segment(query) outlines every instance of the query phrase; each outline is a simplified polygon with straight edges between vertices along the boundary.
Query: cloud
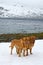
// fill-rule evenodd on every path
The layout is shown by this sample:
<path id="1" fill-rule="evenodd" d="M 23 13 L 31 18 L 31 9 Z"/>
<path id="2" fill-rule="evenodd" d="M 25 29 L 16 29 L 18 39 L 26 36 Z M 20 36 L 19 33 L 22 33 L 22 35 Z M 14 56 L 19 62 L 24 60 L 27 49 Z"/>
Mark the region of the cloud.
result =
<path id="1" fill-rule="evenodd" d="M 10 5 L 18 4 L 23 5 L 26 7 L 35 8 L 41 8 L 42 7 L 43 9 L 43 0 L 1 0 L 0 2 L 1 4 Z"/>

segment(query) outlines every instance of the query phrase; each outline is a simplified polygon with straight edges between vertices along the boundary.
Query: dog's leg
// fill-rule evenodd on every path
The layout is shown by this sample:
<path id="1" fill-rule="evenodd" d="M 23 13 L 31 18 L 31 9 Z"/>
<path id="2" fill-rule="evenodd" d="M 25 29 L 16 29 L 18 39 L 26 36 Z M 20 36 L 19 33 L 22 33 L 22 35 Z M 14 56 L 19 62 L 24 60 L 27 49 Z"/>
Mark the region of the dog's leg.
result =
<path id="1" fill-rule="evenodd" d="M 16 50 L 17 54 L 19 54 L 19 49 L 17 47 Z"/>
<path id="2" fill-rule="evenodd" d="M 26 49 L 26 56 L 28 56 L 28 49 Z"/>
<path id="3" fill-rule="evenodd" d="M 12 48 L 11 46 L 11 56 L 12 54 L 13 46 Z"/>
<path id="4" fill-rule="evenodd" d="M 25 56 L 25 50 L 23 50 L 23 56 Z"/>
<path id="5" fill-rule="evenodd" d="M 19 57 L 21 57 L 21 48 L 19 51 Z"/>
<path id="6" fill-rule="evenodd" d="M 30 50 L 30 54 L 32 54 L 32 47 Z"/>

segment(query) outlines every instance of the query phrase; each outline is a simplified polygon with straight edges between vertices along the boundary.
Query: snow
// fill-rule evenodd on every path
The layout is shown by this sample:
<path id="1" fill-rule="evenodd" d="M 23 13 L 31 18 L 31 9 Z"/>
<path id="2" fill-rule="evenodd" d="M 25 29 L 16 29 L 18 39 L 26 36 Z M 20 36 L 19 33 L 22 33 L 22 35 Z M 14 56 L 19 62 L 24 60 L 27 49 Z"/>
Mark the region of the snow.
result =
<path id="1" fill-rule="evenodd" d="M 10 50 L 9 46 L 11 42 L 6 42 L 8 43 L 4 42 L 0 43 L 0 65 L 43 65 L 43 39 L 41 40 L 37 40 L 36 39 L 35 44 L 32 51 L 34 53 L 31 55 L 29 54 L 28 56 L 24 57 L 23 56 L 19 57 L 18 57 L 16 53 L 16 49 L 14 47 L 13 51 L 13 55 L 10 55 Z"/>

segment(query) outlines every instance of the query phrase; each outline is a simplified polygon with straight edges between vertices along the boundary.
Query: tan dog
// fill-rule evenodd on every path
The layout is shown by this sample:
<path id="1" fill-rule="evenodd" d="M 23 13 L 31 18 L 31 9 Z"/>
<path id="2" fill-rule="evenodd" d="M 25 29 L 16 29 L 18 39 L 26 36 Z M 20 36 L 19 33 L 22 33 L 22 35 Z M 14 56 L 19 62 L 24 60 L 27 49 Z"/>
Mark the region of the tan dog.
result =
<path id="1" fill-rule="evenodd" d="M 24 53 L 23 53 L 25 57 L 25 50 L 26 52 L 26 57 L 28 54 L 28 48 L 30 50 L 30 54 L 32 54 L 32 49 L 34 45 L 36 37 L 35 36 L 31 36 L 29 37 L 25 37 L 23 38 L 24 42 L 23 44 L 24 46 Z"/>
<path id="2" fill-rule="evenodd" d="M 23 43 L 23 55 L 25 56 L 29 55 L 28 54 L 28 49 L 30 41 L 30 37 L 25 37 L 21 40 L 25 41 Z M 26 51 L 26 55 L 25 54 Z"/>
<path id="3" fill-rule="evenodd" d="M 12 55 L 12 51 L 15 45 L 16 49 L 17 55 L 18 53 L 20 57 L 21 55 L 21 53 L 23 48 L 23 44 L 21 43 L 23 43 L 22 39 L 16 40 L 18 39 L 15 39 L 11 41 L 11 46 L 10 44 L 11 49 L 11 53 Z"/>

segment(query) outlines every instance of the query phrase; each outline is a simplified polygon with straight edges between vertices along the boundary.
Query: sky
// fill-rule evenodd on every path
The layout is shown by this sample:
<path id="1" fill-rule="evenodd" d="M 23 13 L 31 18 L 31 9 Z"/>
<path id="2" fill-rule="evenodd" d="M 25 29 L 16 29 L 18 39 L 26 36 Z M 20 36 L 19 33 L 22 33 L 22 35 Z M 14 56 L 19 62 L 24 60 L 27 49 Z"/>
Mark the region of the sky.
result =
<path id="1" fill-rule="evenodd" d="M 27 8 L 43 8 L 43 0 L 0 0 L 0 5 L 5 5 L 5 6 L 9 5 L 10 6 L 15 5 L 19 4 L 17 5 L 22 5 Z"/>

